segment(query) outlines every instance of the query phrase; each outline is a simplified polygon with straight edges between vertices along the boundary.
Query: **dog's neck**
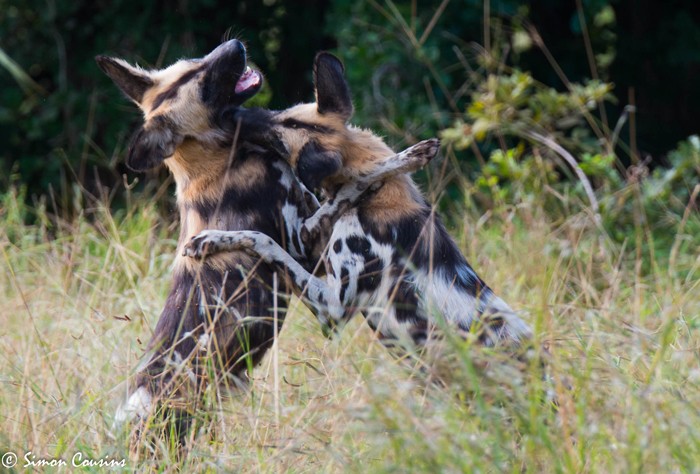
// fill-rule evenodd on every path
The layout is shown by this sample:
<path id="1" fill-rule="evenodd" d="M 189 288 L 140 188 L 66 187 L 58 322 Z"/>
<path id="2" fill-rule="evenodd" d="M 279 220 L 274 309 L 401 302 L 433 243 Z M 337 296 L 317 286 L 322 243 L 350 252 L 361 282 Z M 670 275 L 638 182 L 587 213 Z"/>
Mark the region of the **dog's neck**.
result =
<path id="1" fill-rule="evenodd" d="M 181 145 L 172 157 L 164 161 L 173 175 L 176 185 L 176 194 L 180 220 L 180 230 L 177 249 L 176 266 L 184 264 L 188 267 L 198 264 L 191 259 L 181 257 L 182 251 L 187 242 L 204 229 L 231 230 L 253 228 L 254 224 L 247 213 L 240 212 L 232 202 L 224 202 L 224 194 L 227 189 L 244 190 L 257 184 L 266 172 L 263 160 L 248 159 L 237 162 L 235 154 L 225 147 L 214 151 L 194 142 Z M 211 266 L 216 264 L 216 260 L 225 258 L 221 256 L 207 262 Z"/>
<path id="2" fill-rule="evenodd" d="M 221 181 L 227 169 L 230 161 L 236 157 L 226 148 L 219 148 L 213 149 L 200 142 L 193 140 L 186 140 L 176 150 L 173 156 L 164 161 L 172 174 L 176 183 L 176 189 L 178 204 L 186 203 L 190 201 L 212 198 L 211 193 L 215 191 L 221 186 L 217 186 L 217 181 Z"/>

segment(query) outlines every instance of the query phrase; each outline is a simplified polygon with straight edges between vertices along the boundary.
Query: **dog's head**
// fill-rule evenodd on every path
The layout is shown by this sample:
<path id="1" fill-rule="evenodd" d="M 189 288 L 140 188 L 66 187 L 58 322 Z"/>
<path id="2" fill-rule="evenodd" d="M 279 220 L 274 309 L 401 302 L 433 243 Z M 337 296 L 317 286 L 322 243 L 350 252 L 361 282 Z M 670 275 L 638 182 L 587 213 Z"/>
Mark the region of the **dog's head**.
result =
<path id="1" fill-rule="evenodd" d="M 174 154 L 178 146 L 187 138 L 210 143 L 225 142 L 230 130 L 226 130 L 225 123 L 231 123 L 224 118 L 258 91 L 262 84 L 262 77 L 260 73 L 247 67 L 245 47 L 237 40 L 231 40 L 222 44 L 203 58 L 182 60 L 162 70 L 146 70 L 130 65 L 125 60 L 104 56 L 97 56 L 96 60 L 99 66 L 131 100 L 139 106 L 144 115 L 144 124 L 134 137 L 129 150 L 126 164 L 135 171 L 144 171 L 155 167 Z"/>
<path id="2" fill-rule="evenodd" d="M 359 152 L 360 148 L 381 148 L 380 154 L 389 155 L 392 151 L 377 137 L 347 124 L 353 113 L 350 89 L 344 74 L 343 64 L 338 58 L 328 52 L 320 52 L 315 59 L 313 73 L 316 102 L 297 105 L 285 110 L 277 112 L 260 109 L 239 109 L 234 118 L 240 122 L 242 138 L 273 149 L 287 158 L 303 183 L 310 189 L 318 187 L 338 176 L 344 168 L 357 166 L 364 154 Z"/>

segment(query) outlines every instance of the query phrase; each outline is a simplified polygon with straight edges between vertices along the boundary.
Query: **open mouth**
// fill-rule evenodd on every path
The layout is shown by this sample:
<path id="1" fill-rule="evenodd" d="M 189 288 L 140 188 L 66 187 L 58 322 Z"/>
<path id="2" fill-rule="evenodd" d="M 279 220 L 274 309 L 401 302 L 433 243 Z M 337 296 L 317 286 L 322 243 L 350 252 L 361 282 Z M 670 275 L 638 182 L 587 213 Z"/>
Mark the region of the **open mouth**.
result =
<path id="1" fill-rule="evenodd" d="M 249 93 L 259 88 L 262 83 L 262 78 L 261 74 L 257 71 L 248 67 L 246 69 L 237 82 L 235 86 L 235 93 L 240 94 Z"/>

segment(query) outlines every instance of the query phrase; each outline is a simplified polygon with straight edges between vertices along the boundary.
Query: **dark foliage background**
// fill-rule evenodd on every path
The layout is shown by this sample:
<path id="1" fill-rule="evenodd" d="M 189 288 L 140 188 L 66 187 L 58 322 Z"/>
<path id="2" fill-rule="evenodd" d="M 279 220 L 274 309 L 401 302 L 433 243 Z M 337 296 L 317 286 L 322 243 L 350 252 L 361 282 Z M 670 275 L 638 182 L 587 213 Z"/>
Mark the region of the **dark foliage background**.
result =
<path id="1" fill-rule="evenodd" d="M 244 38 L 253 60 L 267 75 L 267 90 L 257 102 L 280 108 L 311 97 L 310 66 L 316 51 L 332 48 L 345 60 L 358 111 L 355 122 L 376 129 L 396 145 L 437 134 L 464 112 L 475 84 L 469 84 L 465 69 L 483 49 L 498 57 L 498 63 L 526 70 L 543 83 L 563 91 L 566 85 L 562 77 L 573 82 L 597 76 L 615 84 L 616 102 L 608 103 L 601 119 L 611 129 L 627 104 L 634 103 L 637 112 L 619 133 L 629 145 L 623 155 L 650 156 L 660 164 L 676 143 L 699 130 L 696 110 L 700 104 L 700 3 L 695 0 L 595 0 L 526 2 L 514 0 L 411 1 L 355 0 L 300 1 L 138 1 L 30 0 L 19 2 L 0 0 L 0 162 L 5 171 L 0 179 L 0 192 L 12 183 L 27 186 L 29 196 L 45 195 L 52 188 L 64 195 L 78 182 L 89 190 L 98 181 L 108 185 L 121 181 L 125 170 L 120 162 L 129 137 L 139 119 L 136 108 L 126 101 L 97 68 L 92 58 L 97 54 L 112 54 L 146 66 L 160 67 L 181 58 L 205 55 L 225 37 Z M 518 32 L 538 33 L 551 56 L 548 60 L 542 48 L 517 45 Z M 462 153 L 459 160 L 474 160 L 473 154 Z M 590 55 L 585 48 L 587 36 L 591 46 Z"/>

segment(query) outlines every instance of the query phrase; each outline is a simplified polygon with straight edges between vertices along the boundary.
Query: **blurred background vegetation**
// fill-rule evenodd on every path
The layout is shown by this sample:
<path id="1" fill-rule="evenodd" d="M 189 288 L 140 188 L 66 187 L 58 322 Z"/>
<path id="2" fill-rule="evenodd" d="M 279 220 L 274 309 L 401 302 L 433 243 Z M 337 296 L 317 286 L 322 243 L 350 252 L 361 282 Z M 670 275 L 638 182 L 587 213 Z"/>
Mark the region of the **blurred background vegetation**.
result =
<path id="1" fill-rule="evenodd" d="M 6 171 L 0 178 L 0 196 L 8 189 L 38 207 L 50 206 L 64 212 L 83 208 L 86 196 L 108 194 L 113 207 L 121 207 L 127 190 L 122 156 L 140 117 L 135 107 L 126 101 L 92 61 L 96 54 L 113 54 L 146 67 L 162 67 L 182 57 L 201 57 L 227 36 L 246 40 L 252 60 L 266 73 L 266 90 L 253 101 L 278 109 L 311 98 L 310 66 L 317 50 L 334 49 L 345 61 L 357 109 L 354 122 L 383 134 L 397 148 L 424 138 L 440 135 L 448 146 L 437 192 L 448 193 L 447 202 L 495 208 L 549 199 L 552 213 L 578 199 L 620 241 L 643 218 L 666 229 L 670 223 L 680 224 L 697 196 L 700 155 L 696 110 L 700 104 L 700 9 L 696 0 L 581 0 L 561 1 L 417 0 L 237 1 L 164 2 L 53 0 L 0 1 L 0 162 Z"/>

